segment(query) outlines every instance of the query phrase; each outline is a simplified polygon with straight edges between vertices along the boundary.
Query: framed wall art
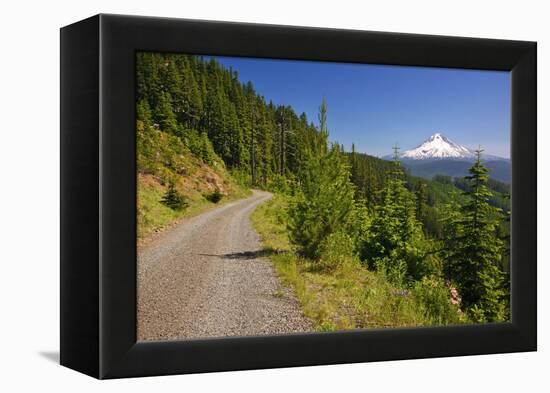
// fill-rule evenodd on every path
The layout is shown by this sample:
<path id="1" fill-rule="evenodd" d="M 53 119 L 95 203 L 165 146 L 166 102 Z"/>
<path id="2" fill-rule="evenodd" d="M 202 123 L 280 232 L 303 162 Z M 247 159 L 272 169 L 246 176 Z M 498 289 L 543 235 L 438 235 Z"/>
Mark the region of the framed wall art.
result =
<path id="1" fill-rule="evenodd" d="M 99 15 L 61 28 L 61 364 L 97 378 L 109 378 L 527 351 L 536 350 L 536 43 L 526 42 L 111 15 Z"/>

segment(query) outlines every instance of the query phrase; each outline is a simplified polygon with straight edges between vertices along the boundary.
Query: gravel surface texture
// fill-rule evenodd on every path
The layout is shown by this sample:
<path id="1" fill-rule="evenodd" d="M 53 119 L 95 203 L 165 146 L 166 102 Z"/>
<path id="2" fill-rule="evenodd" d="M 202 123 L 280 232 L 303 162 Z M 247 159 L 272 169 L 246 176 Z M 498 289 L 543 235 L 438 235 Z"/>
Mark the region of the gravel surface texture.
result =
<path id="1" fill-rule="evenodd" d="M 253 228 L 249 217 L 257 206 L 272 197 L 270 193 L 255 190 L 251 197 L 228 204 L 181 222 L 145 246 L 138 250 L 138 340 L 165 340 L 169 339 L 276 334 L 312 331 L 312 324 L 303 314 L 297 301 L 290 290 L 280 284 L 270 261 L 262 251 L 260 238 Z"/>

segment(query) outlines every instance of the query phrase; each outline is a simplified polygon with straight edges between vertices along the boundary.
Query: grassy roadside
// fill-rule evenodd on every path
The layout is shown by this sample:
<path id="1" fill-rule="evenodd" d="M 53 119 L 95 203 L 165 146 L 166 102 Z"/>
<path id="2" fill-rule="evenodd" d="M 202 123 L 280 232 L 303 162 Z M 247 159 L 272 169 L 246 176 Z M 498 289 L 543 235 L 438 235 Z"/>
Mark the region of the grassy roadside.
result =
<path id="1" fill-rule="evenodd" d="M 282 196 L 276 194 L 273 199 L 259 206 L 252 215 L 252 222 L 262 238 L 265 249 L 269 251 L 270 257 L 283 284 L 293 289 L 297 298 L 301 304 L 305 315 L 311 319 L 317 331 L 329 331 L 361 328 L 400 327 L 463 323 L 461 312 L 450 313 L 434 308 L 434 297 L 438 296 L 428 278 L 411 290 L 394 287 L 379 273 L 368 270 L 355 259 L 347 259 L 331 270 L 324 268 L 318 263 L 304 259 L 293 253 L 287 236 L 285 211 L 286 203 Z"/>
<path id="2" fill-rule="evenodd" d="M 170 133 L 165 132 L 138 119 L 136 126 L 138 147 L 137 164 L 137 212 L 138 244 L 142 244 L 155 233 L 160 232 L 171 226 L 181 218 L 196 215 L 216 206 L 251 195 L 246 183 L 239 179 L 238 173 L 231 173 L 213 151 L 211 144 L 190 131 L 186 141 Z M 188 205 L 184 210 L 174 210 L 160 202 L 171 186 Z M 214 192 L 221 194 L 222 198 L 217 204 L 209 201 Z"/>
<path id="3" fill-rule="evenodd" d="M 188 217 L 192 217 L 230 202 L 249 196 L 251 191 L 235 185 L 229 189 L 228 195 L 226 195 L 217 203 L 211 202 L 205 198 L 205 195 L 198 192 L 190 192 L 186 194 L 188 207 L 182 211 L 174 210 L 160 202 L 167 189 L 168 188 L 149 176 L 145 176 L 139 175 L 138 180 L 138 242 L 142 243 L 154 234 L 165 230 L 173 225 L 182 218 Z"/>

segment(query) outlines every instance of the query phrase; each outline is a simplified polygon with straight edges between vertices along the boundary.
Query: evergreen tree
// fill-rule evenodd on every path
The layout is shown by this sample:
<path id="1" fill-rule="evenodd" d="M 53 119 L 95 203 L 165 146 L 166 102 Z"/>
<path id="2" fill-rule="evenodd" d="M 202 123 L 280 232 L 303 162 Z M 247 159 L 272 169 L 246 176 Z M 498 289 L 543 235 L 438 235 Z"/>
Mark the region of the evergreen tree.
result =
<path id="1" fill-rule="evenodd" d="M 168 189 L 162 198 L 161 202 L 170 208 L 174 210 L 180 211 L 185 209 L 188 205 L 188 203 L 183 195 L 179 193 L 174 184 L 175 183 L 170 183 Z"/>
<path id="2" fill-rule="evenodd" d="M 385 187 L 382 192 L 382 203 L 375 208 L 374 215 L 370 228 L 370 237 L 365 239 L 362 248 L 362 258 L 368 262 L 370 266 L 387 274 L 390 280 L 397 284 L 403 283 L 407 275 L 418 278 L 426 274 L 425 268 L 422 264 L 425 256 L 422 249 L 422 237 L 421 226 L 416 217 L 416 207 L 414 194 L 408 191 L 405 185 L 404 175 L 399 162 L 397 152 L 399 148 L 395 147 L 393 166 Z"/>
<path id="3" fill-rule="evenodd" d="M 273 132 L 272 126 L 270 122 L 270 119 L 266 111 L 262 111 L 262 116 L 259 125 L 259 139 L 258 141 L 261 153 L 261 156 L 259 172 L 263 186 L 266 187 L 268 183 L 268 179 L 271 178 L 273 173 L 272 168 L 272 160 Z"/>
<path id="4" fill-rule="evenodd" d="M 488 170 L 481 162 L 482 149 L 476 150 L 477 158 L 474 164 L 469 170 L 470 175 L 466 177 L 469 186 L 464 193 L 468 200 L 450 220 L 445 240 L 446 246 L 443 253 L 445 273 L 457 286 L 462 296 L 462 303 L 467 309 L 472 319 L 478 322 L 495 322 L 504 320 L 506 315 L 503 282 L 503 274 L 499 267 L 499 263 L 503 249 L 503 241 L 496 236 L 496 231 L 499 209 L 493 207 L 487 202 L 492 194 L 487 186 L 488 176 Z"/>
<path id="5" fill-rule="evenodd" d="M 209 165 L 213 165 L 218 159 L 213 148 L 212 144 L 209 139 L 206 133 L 204 131 L 200 136 L 200 151 L 199 155 L 203 161 Z"/>
<path id="6" fill-rule="evenodd" d="M 419 181 L 416 186 L 415 195 L 416 193 L 416 216 L 417 220 L 424 223 L 427 216 L 427 189 L 426 191 L 427 185 L 425 181 Z"/>
<path id="7" fill-rule="evenodd" d="M 229 148 L 230 153 L 229 156 L 225 157 L 225 161 L 228 166 L 232 168 L 238 167 L 242 162 L 244 153 L 243 136 L 238 119 L 237 113 L 234 105 L 227 101 L 227 109 L 224 111 L 227 113 L 225 125 Z"/>
<path id="8" fill-rule="evenodd" d="M 177 135 L 178 128 L 178 124 L 176 118 L 172 109 L 171 98 L 170 93 L 165 93 L 161 95 L 160 101 L 158 107 L 156 111 L 156 117 L 161 130 L 170 134 Z"/>
<path id="9" fill-rule="evenodd" d="M 258 125 L 256 103 L 257 100 L 253 99 L 250 106 L 250 114 L 249 151 L 249 160 L 250 166 L 251 182 L 252 186 L 255 186 L 257 182 L 257 162 L 256 157 L 258 152 L 257 151 L 258 141 L 257 143 L 258 135 Z"/>
<path id="10" fill-rule="evenodd" d="M 354 209 L 354 188 L 349 179 L 349 167 L 342 156 L 338 145 L 333 145 L 330 151 L 320 156 L 311 155 L 300 174 L 300 187 L 293 199 L 288 210 L 289 221 L 288 226 L 291 241 L 304 256 L 316 259 L 319 255 L 319 246 L 330 234 L 349 229 L 351 215 Z"/>
<path id="11" fill-rule="evenodd" d="M 200 88 L 191 65 L 187 65 L 183 71 L 184 79 L 184 83 L 186 87 L 186 111 L 187 121 L 190 127 L 197 127 L 203 112 L 203 105 Z"/>
<path id="12" fill-rule="evenodd" d="M 210 89 L 207 97 L 206 120 L 206 127 L 208 134 L 208 136 L 212 143 L 215 151 L 225 163 L 226 161 L 231 159 L 231 152 L 229 144 L 229 139 L 226 127 L 226 113 L 224 112 L 223 97 L 221 91 L 215 88 Z"/>
<path id="13" fill-rule="evenodd" d="M 144 99 L 148 101 L 150 108 L 156 108 L 163 92 L 161 80 L 159 74 L 160 56 L 157 54 L 146 52 L 139 52 L 137 56 L 136 74 L 137 78 L 137 94 L 138 102 Z"/>
<path id="14" fill-rule="evenodd" d="M 359 174 L 358 161 L 356 152 L 355 145 L 356 144 L 352 143 L 352 150 L 350 156 L 350 162 L 351 180 L 353 184 L 357 185 L 359 182 Z"/>
<path id="15" fill-rule="evenodd" d="M 143 99 L 138 102 L 137 109 L 137 120 L 143 121 L 143 125 L 145 129 L 149 129 L 152 125 L 152 115 L 150 107 L 147 101 L 148 100 Z"/>
<path id="16" fill-rule="evenodd" d="M 175 57 L 168 55 L 163 57 L 163 61 L 160 68 L 160 77 L 164 92 L 169 94 L 171 109 L 176 116 L 183 111 L 183 105 L 185 101 L 183 94 L 185 91 L 185 86 L 182 80 L 181 75 L 178 71 L 175 59 L 176 59 L 180 56 Z"/>
<path id="17" fill-rule="evenodd" d="M 327 117 L 327 107 L 326 100 L 324 97 L 319 108 L 319 138 L 316 138 L 317 142 L 317 146 L 316 147 L 317 151 L 321 154 L 326 152 L 327 146 L 327 142 L 329 134 L 328 132 Z"/>
<path id="18" fill-rule="evenodd" d="M 315 259 L 319 257 L 320 245 L 330 235 L 339 231 L 349 229 L 352 213 L 355 207 L 354 202 L 354 188 L 350 180 L 349 166 L 338 145 L 334 144 L 327 152 L 328 130 L 326 126 L 326 104 L 324 99 L 320 109 L 320 116 L 319 139 L 312 144 L 312 148 L 307 152 L 307 158 L 299 175 L 300 186 L 288 209 L 289 223 L 288 221 L 289 236 L 291 241 L 303 255 Z"/>

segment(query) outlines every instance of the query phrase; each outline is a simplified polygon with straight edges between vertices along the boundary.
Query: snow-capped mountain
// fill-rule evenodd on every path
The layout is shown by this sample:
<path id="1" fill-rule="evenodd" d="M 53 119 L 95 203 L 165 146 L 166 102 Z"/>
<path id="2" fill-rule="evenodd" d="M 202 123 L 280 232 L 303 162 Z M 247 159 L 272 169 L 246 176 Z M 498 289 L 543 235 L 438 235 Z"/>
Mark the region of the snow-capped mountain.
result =
<path id="1" fill-rule="evenodd" d="M 440 133 L 436 133 L 430 137 L 419 146 L 411 150 L 404 151 L 400 156 L 401 158 L 406 159 L 420 160 L 431 159 L 470 159 L 475 157 L 475 152 L 471 149 L 453 142 L 441 134 Z"/>
<path id="2" fill-rule="evenodd" d="M 437 174 L 447 175 L 453 177 L 462 177 L 467 175 L 468 171 L 476 157 L 475 150 L 455 143 L 439 133 L 435 133 L 416 148 L 402 152 L 399 156 L 399 159 L 407 170 L 413 175 L 430 179 Z M 490 177 L 503 182 L 510 183 L 511 173 L 511 165 L 509 159 L 487 154 L 483 151 L 481 159 L 489 170 Z M 389 160 L 393 159 L 393 155 L 387 155 L 382 158 Z"/>

